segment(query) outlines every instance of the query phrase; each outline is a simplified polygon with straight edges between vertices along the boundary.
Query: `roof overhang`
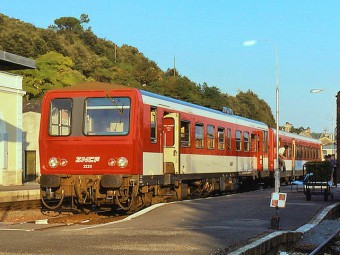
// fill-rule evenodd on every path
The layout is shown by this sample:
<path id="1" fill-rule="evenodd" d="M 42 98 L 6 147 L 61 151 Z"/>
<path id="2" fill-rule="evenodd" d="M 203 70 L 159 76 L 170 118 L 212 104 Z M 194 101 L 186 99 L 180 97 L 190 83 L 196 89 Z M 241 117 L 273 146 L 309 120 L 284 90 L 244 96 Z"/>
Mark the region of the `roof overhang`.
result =
<path id="1" fill-rule="evenodd" d="M 36 65 L 35 60 L 34 60 L 10 53 L 3 51 L 0 50 L 0 70 L 3 71 L 15 70 L 28 69 L 35 69 Z"/>

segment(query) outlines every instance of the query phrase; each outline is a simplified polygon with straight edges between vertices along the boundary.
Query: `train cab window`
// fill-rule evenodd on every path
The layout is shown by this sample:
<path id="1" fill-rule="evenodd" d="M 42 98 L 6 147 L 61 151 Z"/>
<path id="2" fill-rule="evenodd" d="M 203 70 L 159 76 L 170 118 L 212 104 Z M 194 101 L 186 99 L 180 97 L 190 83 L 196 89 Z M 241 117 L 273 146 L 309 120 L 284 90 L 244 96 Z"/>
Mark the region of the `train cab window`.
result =
<path id="1" fill-rule="evenodd" d="M 209 125 L 207 125 L 207 148 L 210 149 L 214 149 L 215 147 L 215 126 Z"/>
<path id="2" fill-rule="evenodd" d="M 250 148 L 249 132 L 244 132 L 243 134 L 244 150 L 245 152 L 249 152 Z"/>
<path id="3" fill-rule="evenodd" d="M 71 119 L 72 105 L 72 101 L 73 100 L 64 98 L 62 99 L 53 99 L 50 104 L 49 130 L 49 134 L 53 136 L 66 136 L 70 135 L 71 131 Z"/>
<path id="4" fill-rule="evenodd" d="M 85 101 L 85 116 L 84 131 L 85 135 L 94 136 L 98 135 L 103 136 L 111 136 L 128 135 L 130 128 L 130 98 L 122 97 L 108 97 L 104 98 L 87 98 Z"/>
<path id="5" fill-rule="evenodd" d="M 195 144 L 196 148 L 203 148 L 204 143 L 203 136 L 203 124 L 200 123 L 196 123 L 195 126 Z"/>
<path id="6" fill-rule="evenodd" d="M 232 147 L 231 136 L 231 130 L 229 127 L 227 130 L 227 150 L 230 151 L 231 151 Z"/>
<path id="7" fill-rule="evenodd" d="M 150 111 L 150 131 L 151 129 L 150 138 L 152 143 L 156 143 L 157 141 L 157 107 L 151 106 Z"/>
<path id="8" fill-rule="evenodd" d="M 237 151 L 241 151 L 242 147 L 242 132 L 240 130 L 236 130 L 236 149 Z"/>
<path id="9" fill-rule="evenodd" d="M 225 129 L 220 127 L 218 129 L 218 149 L 220 150 L 224 150 L 225 148 Z"/>
<path id="10" fill-rule="evenodd" d="M 181 146 L 185 147 L 189 147 L 190 145 L 190 122 L 185 120 L 182 120 L 181 123 L 180 136 L 181 134 Z"/>

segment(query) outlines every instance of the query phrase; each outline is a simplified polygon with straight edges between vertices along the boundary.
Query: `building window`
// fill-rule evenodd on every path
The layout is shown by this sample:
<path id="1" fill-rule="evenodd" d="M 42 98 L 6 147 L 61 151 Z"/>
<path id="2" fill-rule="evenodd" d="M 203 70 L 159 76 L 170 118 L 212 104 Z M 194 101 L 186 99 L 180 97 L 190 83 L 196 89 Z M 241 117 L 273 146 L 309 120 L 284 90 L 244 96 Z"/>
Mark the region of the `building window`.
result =
<path id="1" fill-rule="evenodd" d="M 249 133 L 250 132 L 245 132 L 243 133 L 244 143 L 244 150 L 245 152 L 249 152 L 250 148 Z"/>
<path id="2" fill-rule="evenodd" d="M 240 130 L 236 130 L 236 149 L 237 151 L 241 151 L 242 147 L 241 148 L 242 143 L 241 145 L 242 141 L 242 132 Z"/>
<path id="3" fill-rule="evenodd" d="M 220 150 L 224 150 L 225 148 L 225 129 L 220 127 L 218 129 L 218 149 Z"/>
<path id="4" fill-rule="evenodd" d="M 182 120 L 181 123 L 181 131 L 180 129 L 181 137 L 181 145 L 184 147 L 189 147 L 190 145 L 190 122 L 185 120 Z"/>
<path id="5" fill-rule="evenodd" d="M 196 148 L 203 148 L 204 141 L 203 138 L 203 124 L 199 123 L 196 123 L 195 126 L 195 142 Z"/>
<path id="6" fill-rule="evenodd" d="M 150 138 L 152 143 L 156 143 L 157 141 L 157 107 L 151 106 L 150 111 L 150 130 L 151 128 Z"/>
<path id="7" fill-rule="evenodd" d="M 207 148 L 210 149 L 214 149 L 215 147 L 215 126 L 209 125 L 207 127 Z"/>

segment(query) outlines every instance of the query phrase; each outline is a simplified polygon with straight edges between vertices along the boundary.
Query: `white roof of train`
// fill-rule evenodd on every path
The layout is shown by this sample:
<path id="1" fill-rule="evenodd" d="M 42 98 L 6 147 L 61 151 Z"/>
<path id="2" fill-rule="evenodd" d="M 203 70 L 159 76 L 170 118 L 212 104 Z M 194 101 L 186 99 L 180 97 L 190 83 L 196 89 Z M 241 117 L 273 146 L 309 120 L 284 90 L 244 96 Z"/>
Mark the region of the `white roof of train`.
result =
<path id="1" fill-rule="evenodd" d="M 163 107 L 165 108 L 183 112 L 196 115 L 210 118 L 218 120 L 226 121 L 232 123 L 256 128 L 264 130 L 268 130 L 268 126 L 266 124 L 259 121 L 249 119 L 235 115 L 229 114 L 216 110 L 190 103 L 175 99 L 153 93 L 144 90 L 140 90 L 141 94 L 142 94 L 143 102 L 155 106 Z"/>
<path id="2" fill-rule="evenodd" d="M 285 131 L 279 130 L 279 133 L 280 135 L 289 137 L 302 140 L 321 144 L 321 141 L 317 139 L 305 136 L 299 135 L 294 133 L 290 133 Z M 273 129 L 274 133 L 275 135 L 276 133 L 276 129 Z"/>

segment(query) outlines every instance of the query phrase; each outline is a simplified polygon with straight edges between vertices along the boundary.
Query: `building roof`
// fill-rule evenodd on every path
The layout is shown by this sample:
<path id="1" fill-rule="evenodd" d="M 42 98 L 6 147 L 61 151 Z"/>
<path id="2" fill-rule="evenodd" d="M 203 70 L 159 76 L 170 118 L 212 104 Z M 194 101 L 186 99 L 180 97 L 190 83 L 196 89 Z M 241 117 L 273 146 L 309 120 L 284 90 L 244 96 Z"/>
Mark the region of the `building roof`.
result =
<path id="1" fill-rule="evenodd" d="M 3 51 L 0 50 L 0 71 L 18 70 L 25 69 L 35 69 L 36 65 L 35 60 L 34 60 L 17 55 Z"/>

